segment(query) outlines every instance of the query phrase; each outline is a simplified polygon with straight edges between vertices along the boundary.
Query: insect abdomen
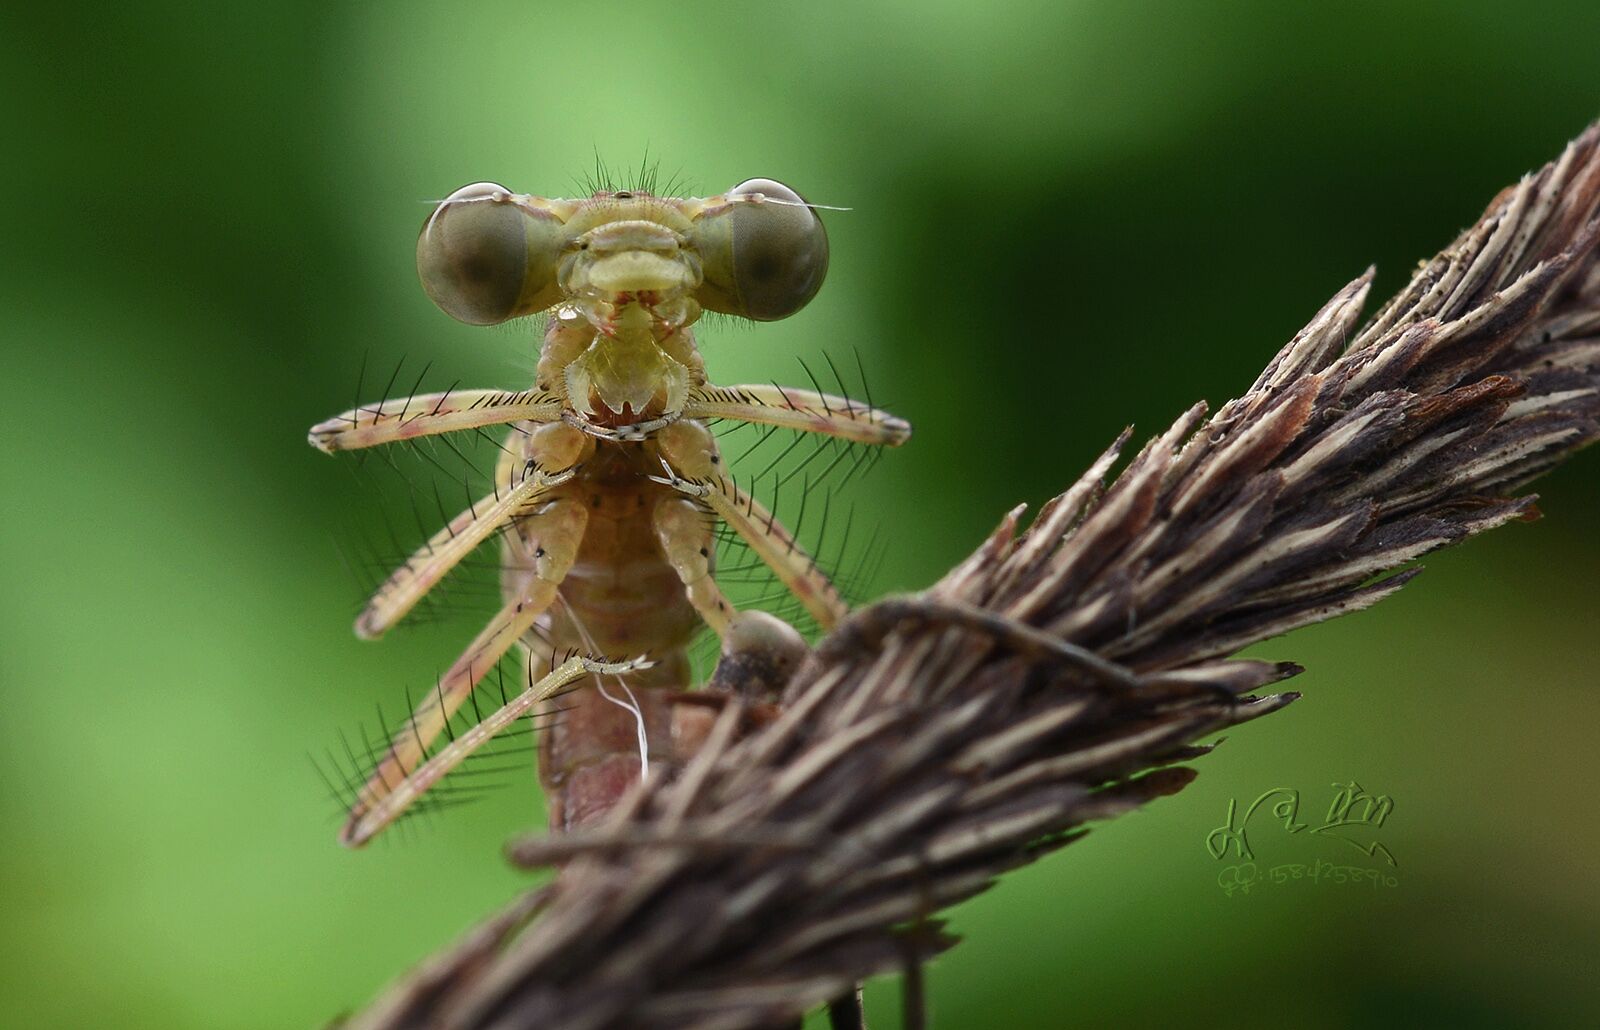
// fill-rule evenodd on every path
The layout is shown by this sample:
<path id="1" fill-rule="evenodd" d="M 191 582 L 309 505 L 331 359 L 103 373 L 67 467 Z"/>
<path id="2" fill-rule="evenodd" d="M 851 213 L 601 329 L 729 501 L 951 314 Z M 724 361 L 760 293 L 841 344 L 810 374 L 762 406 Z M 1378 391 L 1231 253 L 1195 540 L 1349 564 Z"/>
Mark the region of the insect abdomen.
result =
<path id="1" fill-rule="evenodd" d="M 671 490 L 649 480 L 638 445 L 602 445 L 615 452 L 590 463 L 560 492 L 585 506 L 588 519 L 576 560 L 560 584 L 558 604 L 539 621 L 548 643 L 529 641 L 535 653 L 647 656 L 656 664 L 626 679 L 586 680 L 556 702 L 561 711 L 540 735 L 539 766 L 553 828 L 569 829 L 603 815 L 641 777 L 641 722 L 644 748 L 652 763 L 673 763 L 670 694 L 690 689 L 688 646 L 702 624 L 685 596 L 682 581 L 666 561 L 650 518 L 657 501 L 676 496 Z M 505 576 L 511 590 L 527 572 L 514 541 L 507 546 Z"/>

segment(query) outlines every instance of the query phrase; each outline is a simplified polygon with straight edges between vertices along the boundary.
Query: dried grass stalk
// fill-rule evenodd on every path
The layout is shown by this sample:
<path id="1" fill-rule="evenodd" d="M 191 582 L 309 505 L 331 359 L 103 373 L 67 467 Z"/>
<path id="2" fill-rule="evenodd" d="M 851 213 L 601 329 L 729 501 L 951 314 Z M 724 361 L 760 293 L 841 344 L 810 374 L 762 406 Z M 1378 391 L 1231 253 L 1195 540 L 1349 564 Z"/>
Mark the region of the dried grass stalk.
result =
<path id="1" fill-rule="evenodd" d="M 1371 271 L 1341 290 L 1269 364 L 1249 390 L 1208 419 L 1197 404 L 1107 482 L 1127 434 L 1017 536 L 1019 508 L 971 556 L 926 593 L 863 608 L 827 639 L 789 685 L 781 718 L 746 736 L 737 703 L 728 704 L 706 747 L 676 781 L 644 784 L 603 827 L 513 846 L 512 859 L 527 865 L 565 861 L 558 877 L 407 978 L 356 1022 L 363 1027 L 780 1027 L 873 974 L 910 968 L 954 942 L 932 917 L 942 908 L 989 888 L 999 875 L 1079 838 L 1085 821 L 1108 818 L 1184 787 L 1194 772 L 1170 764 L 1206 753 L 1196 738 L 1284 707 L 1296 693 L 1253 694 L 1298 672 L 1297 666 L 1227 657 L 1248 644 L 1376 603 L 1401 588 L 1417 570 L 1393 572 L 1424 553 L 1536 512 L 1515 490 L 1600 434 L 1600 124 L 1552 163 L 1499 195 L 1484 214 L 1359 332 Z"/>

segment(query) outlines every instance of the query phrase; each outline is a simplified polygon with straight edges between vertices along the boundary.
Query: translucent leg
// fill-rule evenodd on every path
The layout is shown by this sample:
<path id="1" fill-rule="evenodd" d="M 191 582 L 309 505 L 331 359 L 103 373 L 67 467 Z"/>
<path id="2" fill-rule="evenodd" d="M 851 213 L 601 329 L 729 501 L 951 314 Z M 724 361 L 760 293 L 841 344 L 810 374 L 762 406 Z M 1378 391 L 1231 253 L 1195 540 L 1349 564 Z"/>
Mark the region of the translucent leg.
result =
<path id="1" fill-rule="evenodd" d="M 776 518 L 749 495 L 721 475 L 721 463 L 712 434 L 698 421 L 684 420 L 665 428 L 654 437 L 665 475 L 649 478 L 699 499 L 742 538 L 824 629 L 829 629 L 848 613 L 847 607 L 828 577 L 817 568 L 814 560 Z"/>
<path id="2" fill-rule="evenodd" d="M 415 395 L 404 399 L 393 399 L 347 411 L 310 428 L 307 442 L 326 453 L 352 450 L 421 437 L 523 421 L 547 423 L 561 419 L 562 405 L 560 398 L 545 391 L 467 390 Z"/>
<path id="3" fill-rule="evenodd" d="M 455 739 L 408 775 L 358 816 L 354 812 L 341 838 L 344 843 L 353 847 L 362 845 L 391 823 L 429 789 L 475 751 L 535 707 L 578 680 L 595 674 L 622 675 L 650 667 L 651 663 L 642 659 L 617 663 L 608 663 L 584 657 L 573 657 L 537 681 L 530 684 L 526 690 Z"/>
<path id="4" fill-rule="evenodd" d="M 558 498 L 524 525 L 520 533 L 536 543 L 538 557 L 521 596 L 501 610 L 444 675 L 403 726 L 396 733 L 380 762 L 359 792 L 340 839 L 349 846 L 360 846 L 398 813 L 384 801 L 391 794 L 405 787 L 418 763 L 475 686 L 555 601 L 559 586 L 573 565 L 587 525 L 587 512 L 581 504 L 569 498 Z M 391 813 L 374 824 L 370 820 L 381 807 Z M 413 789 L 401 809 L 420 792 Z"/>
<path id="5" fill-rule="evenodd" d="M 728 481 L 720 479 L 708 481 L 709 492 L 703 495 L 706 502 L 752 549 L 802 605 L 823 630 L 829 630 L 848 613 L 848 607 L 832 582 L 817 566 L 814 559 L 801 547 L 786 527 L 747 493 Z"/>
<path id="6" fill-rule="evenodd" d="M 819 392 L 772 385 L 743 385 L 722 387 L 708 384 L 691 390 L 683 412 L 684 417 L 696 419 L 722 418 L 784 427 L 866 444 L 898 446 L 910 438 L 910 423 L 889 413 L 849 399 Z"/>
<path id="7" fill-rule="evenodd" d="M 535 467 L 508 487 L 502 487 L 453 519 L 400 567 L 380 586 L 355 622 L 355 633 L 365 640 L 379 637 L 402 618 L 452 569 L 483 541 L 549 495 L 554 488 L 572 478 L 573 470 L 550 474 Z"/>

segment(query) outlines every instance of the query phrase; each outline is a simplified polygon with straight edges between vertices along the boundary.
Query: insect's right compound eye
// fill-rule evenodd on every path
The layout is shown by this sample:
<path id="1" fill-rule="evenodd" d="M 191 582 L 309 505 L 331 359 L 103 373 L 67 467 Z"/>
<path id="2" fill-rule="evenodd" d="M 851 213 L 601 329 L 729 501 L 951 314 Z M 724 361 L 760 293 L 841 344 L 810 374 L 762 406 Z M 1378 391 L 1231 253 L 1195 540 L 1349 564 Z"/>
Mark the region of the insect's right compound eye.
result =
<path id="1" fill-rule="evenodd" d="M 564 236 L 560 221 L 548 212 L 522 203 L 506 187 L 486 182 L 462 187 L 441 202 L 425 222 L 417 243 L 417 267 L 424 290 L 439 308 L 455 319 L 472 325 L 492 325 L 546 308 L 560 299 L 555 274 Z"/>
<path id="2" fill-rule="evenodd" d="M 761 321 L 781 320 L 804 307 L 820 288 L 828 267 L 828 241 L 821 220 L 810 206 L 789 187 L 770 179 L 749 179 L 724 194 L 730 202 L 696 218 L 694 237 L 704 267 L 704 282 L 698 296 L 705 308 Z"/>

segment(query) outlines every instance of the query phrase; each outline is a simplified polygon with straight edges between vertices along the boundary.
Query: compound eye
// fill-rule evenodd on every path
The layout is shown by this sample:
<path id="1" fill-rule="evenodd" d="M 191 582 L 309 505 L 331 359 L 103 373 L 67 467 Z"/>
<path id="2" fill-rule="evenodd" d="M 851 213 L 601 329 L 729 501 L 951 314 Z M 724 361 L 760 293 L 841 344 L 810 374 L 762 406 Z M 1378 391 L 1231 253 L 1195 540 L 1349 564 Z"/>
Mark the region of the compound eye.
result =
<path id="1" fill-rule="evenodd" d="M 505 187 L 485 181 L 460 188 L 439 204 L 422 227 L 417 246 L 417 267 L 424 290 L 439 308 L 456 320 L 475 325 L 492 325 L 537 310 L 553 302 L 556 231 L 560 226 L 549 214 L 530 211 Z"/>
<path id="2" fill-rule="evenodd" d="M 724 195 L 730 203 L 703 216 L 705 243 L 701 248 L 706 285 L 702 302 L 708 307 L 760 321 L 778 320 L 799 311 L 816 294 L 825 277 L 828 261 L 828 240 L 820 218 L 796 192 L 776 181 L 758 178 L 745 181 Z"/>

